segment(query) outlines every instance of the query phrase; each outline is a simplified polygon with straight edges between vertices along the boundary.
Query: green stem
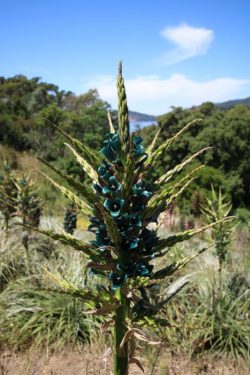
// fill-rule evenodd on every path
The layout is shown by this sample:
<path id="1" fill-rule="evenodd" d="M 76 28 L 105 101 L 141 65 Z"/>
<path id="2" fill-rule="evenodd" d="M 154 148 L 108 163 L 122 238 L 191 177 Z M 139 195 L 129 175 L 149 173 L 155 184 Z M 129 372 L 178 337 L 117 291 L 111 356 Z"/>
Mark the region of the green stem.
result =
<path id="1" fill-rule="evenodd" d="M 128 318 L 129 303 L 128 299 L 122 294 L 121 287 L 116 292 L 116 297 L 120 303 L 120 307 L 116 310 L 115 315 L 114 338 L 114 375 L 128 375 L 128 343 L 125 344 L 123 350 L 119 350 L 121 342 L 123 338 L 127 331 L 126 322 L 127 316 Z"/>
<path id="2" fill-rule="evenodd" d="M 25 248 L 26 259 L 27 269 L 30 276 L 32 274 L 31 261 L 29 251 L 28 245 L 23 247 Z"/>
<path id="3" fill-rule="evenodd" d="M 6 215 L 4 218 L 3 234 L 3 244 L 7 242 L 8 238 L 9 222 L 9 217 Z"/>
<path id="4" fill-rule="evenodd" d="M 24 247 L 25 251 L 26 259 L 26 264 L 29 275 L 33 274 L 32 273 L 31 260 L 29 250 L 29 236 L 27 232 L 24 232 L 22 238 L 22 243 Z"/>
<path id="5" fill-rule="evenodd" d="M 223 262 L 221 261 L 219 261 L 219 294 L 218 292 L 219 296 L 219 301 L 221 301 L 222 297 L 222 270 Z"/>

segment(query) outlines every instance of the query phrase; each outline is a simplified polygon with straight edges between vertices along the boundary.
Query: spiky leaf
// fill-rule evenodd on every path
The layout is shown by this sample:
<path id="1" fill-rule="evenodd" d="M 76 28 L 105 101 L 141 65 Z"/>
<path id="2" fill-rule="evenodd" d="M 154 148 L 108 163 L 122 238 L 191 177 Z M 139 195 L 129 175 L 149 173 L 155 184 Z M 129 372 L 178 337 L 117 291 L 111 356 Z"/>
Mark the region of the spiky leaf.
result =
<path id="1" fill-rule="evenodd" d="M 146 161 L 145 163 L 145 167 L 151 167 L 155 164 L 158 159 L 162 157 L 162 156 L 171 145 L 175 142 L 178 137 L 192 126 L 202 121 L 201 119 L 195 119 L 182 128 L 181 130 L 172 137 L 168 139 L 162 144 L 153 152 L 152 153 Z"/>
<path id="2" fill-rule="evenodd" d="M 192 229 L 184 231 L 168 237 L 164 239 L 159 240 L 158 244 L 156 245 L 155 250 L 159 251 L 167 247 L 171 247 L 178 243 L 185 241 L 191 238 L 195 235 L 201 233 L 206 230 L 224 221 L 229 221 L 234 219 L 234 217 L 228 217 L 214 223 L 207 225 L 197 229 Z"/>
<path id="3" fill-rule="evenodd" d="M 76 158 L 78 162 L 82 167 L 83 169 L 89 176 L 94 182 L 98 181 L 98 175 L 96 171 L 83 156 L 82 156 L 70 145 L 66 143 L 64 144 L 69 148 Z"/>
<path id="4" fill-rule="evenodd" d="M 201 249 L 190 256 L 184 257 L 181 259 L 173 263 L 154 273 L 153 278 L 156 279 L 161 279 L 172 275 L 177 271 L 178 271 L 188 264 L 190 261 L 194 259 L 208 249 L 208 247 Z"/>
<path id="5" fill-rule="evenodd" d="M 71 187 L 80 194 L 87 200 L 89 204 L 92 204 L 97 203 L 99 197 L 96 196 L 92 189 L 82 183 L 77 179 L 65 174 L 44 160 L 40 158 L 36 158 L 40 161 L 54 172 L 59 176 Z"/>
<path id="6" fill-rule="evenodd" d="M 212 147 L 207 147 L 200 150 L 191 156 L 183 162 L 179 164 L 167 172 L 158 179 L 155 183 L 157 184 L 166 183 L 171 179 L 177 174 L 183 170 L 183 168 L 195 159 L 195 158 L 211 148 Z"/>
<path id="7" fill-rule="evenodd" d="M 53 185 L 60 191 L 62 192 L 62 194 L 77 206 L 78 206 L 85 215 L 91 215 L 92 213 L 92 209 L 83 199 L 79 199 L 78 196 L 71 191 L 66 188 L 55 181 L 50 177 L 40 171 L 36 171 L 39 173 L 47 179 Z"/>
<path id="8" fill-rule="evenodd" d="M 44 235 L 53 239 L 53 240 L 60 241 L 62 244 L 70 246 L 74 248 L 75 250 L 80 251 L 88 255 L 95 255 L 97 252 L 97 248 L 94 246 L 81 240 L 76 238 L 68 233 L 63 231 L 61 233 L 57 233 L 53 231 L 40 229 L 29 225 L 25 225 L 18 223 L 15 225 L 20 225 L 28 230 L 31 230 Z"/>

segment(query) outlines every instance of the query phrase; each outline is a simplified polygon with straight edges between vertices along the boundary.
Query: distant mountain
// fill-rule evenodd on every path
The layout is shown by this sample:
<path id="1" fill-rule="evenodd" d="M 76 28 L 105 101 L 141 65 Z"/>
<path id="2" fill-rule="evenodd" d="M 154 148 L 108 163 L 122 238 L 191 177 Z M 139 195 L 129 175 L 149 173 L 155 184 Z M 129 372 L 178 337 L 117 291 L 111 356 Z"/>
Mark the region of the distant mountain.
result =
<path id="1" fill-rule="evenodd" d="M 245 106 L 250 107 L 250 97 L 243 99 L 230 100 L 225 102 L 220 103 L 216 103 L 215 105 L 220 108 L 223 109 L 228 109 L 237 105 L 242 104 L 247 105 Z"/>
<path id="2" fill-rule="evenodd" d="M 129 111 L 129 119 L 132 131 L 133 130 L 135 130 L 137 125 L 141 128 L 157 123 L 157 116 L 150 115 L 138 112 L 133 111 Z M 248 98 L 231 100 L 225 102 L 219 103 L 214 103 L 214 105 L 223 110 L 224 109 L 229 109 L 237 105 L 242 104 L 248 106 L 246 107 L 250 107 L 250 97 L 246 97 Z"/>
<path id="3" fill-rule="evenodd" d="M 134 125 L 138 124 L 140 125 L 145 123 L 145 125 L 149 125 L 151 123 L 156 123 L 157 121 L 157 116 L 150 115 L 133 111 L 129 111 L 129 117 L 130 123 L 134 124 Z M 250 97 L 246 97 L 248 98 L 231 100 L 219 103 L 214 103 L 215 105 L 221 109 L 228 109 L 237 105 L 242 104 L 248 106 L 246 107 L 250 107 Z"/>
<path id="4" fill-rule="evenodd" d="M 129 111 L 129 118 L 131 130 L 132 131 L 136 130 L 138 126 L 141 128 L 154 124 L 156 124 L 156 116 L 145 114 L 133 111 Z"/>
<path id="5" fill-rule="evenodd" d="M 156 116 L 145 114 L 144 114 L 137 112 L 133 111 L 129 111 L 129 118 L 130 122 L 134 123 L 147 122 L 155 122 L 156 120 Z"/>

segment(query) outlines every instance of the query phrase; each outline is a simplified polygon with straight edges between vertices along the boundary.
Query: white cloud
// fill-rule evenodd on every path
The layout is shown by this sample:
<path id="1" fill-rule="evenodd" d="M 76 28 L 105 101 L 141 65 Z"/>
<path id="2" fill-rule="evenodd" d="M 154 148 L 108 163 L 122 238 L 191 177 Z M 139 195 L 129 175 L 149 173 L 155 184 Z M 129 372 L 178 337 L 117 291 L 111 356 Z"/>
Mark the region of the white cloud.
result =
<path id="1" fill-rule="evenodd" d="M 165 64 L 171 64 L 176 63 L 189 58 L 199 55 L 205 55 L 214 37 L 214 33 L 213 30 L 200 27 L 201 28 L 195 28 L 184 23 L 178 26 L 165 28 L 161 33 L 166 39 L 175 44 L 175 48 L 164 56 L 163 57 L 161 62 Z"/>
<path id="2" fill-rule="evenodd" d="M 199 81 L 193 80 L 181 74 L 174 74 L 166 79 L 162 79 L 158 76 L 141 76 L 131 79 L 125 81 L 128 100 L 128 105 L 130 109 L 145 113 L 157 115 L 167 112 L 171 106 L 176 106 L 189 107 L 194 105 L 198 105 L 205 101 L 219 102 L 229 100 L 240 96 L 244 89 L 250 88 L 250 80 L 232 78 L 226 77 L 203 81 Z M 86 90 L 93 88 L 97 89 L 102 99 L 107 101 L 111 104 L 113 108 L 117 108 L 116 78 L 112 76 L 99 76 L 85 84 L 83 89 Z"/>

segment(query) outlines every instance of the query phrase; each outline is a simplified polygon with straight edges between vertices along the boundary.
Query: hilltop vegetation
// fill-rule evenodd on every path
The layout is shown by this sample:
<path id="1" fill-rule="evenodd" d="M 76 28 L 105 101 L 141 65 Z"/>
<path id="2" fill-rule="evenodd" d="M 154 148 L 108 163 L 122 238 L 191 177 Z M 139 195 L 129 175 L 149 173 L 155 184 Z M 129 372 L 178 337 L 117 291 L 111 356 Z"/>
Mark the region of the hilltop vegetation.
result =
<path id="1" fill-rule="evenodd" d="M 166 155 L 162 158 L 160 168 L 156 173 L 161 174 L 184 158 L 187 157 L 197 151 L 202 147 L 211 146 L 212 148 L 199 158 L 200 163 L 205 163 L 206 167 L 201 171 L 200 176 L 192 186 L 194 190 L 200 188 L 206 195 L 212 184 L 217 188 L 221 186 L 223 190 L 232 201 L 234 207 L 250 207 L 250 167 L 249 163 L 250 153 L 250 108 L 244 105 L 238 105 L 224 112 L 212 103 L 207 102 L 198 107 L 184 110 L 180 107 L 173 108 L 172 111 L 157 118 L 161 131 L 158 141 L 159 143 L 168 138 L 179 130 L 188 122 L 196 118 L 203 119 L 200 124 L 191 128 L 174 144 Z M 141 134 L 147 140 L 152 139 L 158 128 L 153 126 L 141 130 Z"/>
<path id="2" fill-rule="evenodd" d="M 18 151 L 28 151 L 37 155 L 49 161 L 54 161 L 63 158 L 67 158 L 62 149 L 63 141 L 56 131 L 52 124 L 56 124 L 73 136 L 84 139 L 86 143 L 90 144 L 95 147 L 99 146 L 104 134 L 108 131 L 108 121 L 106 113 L 109 108 L 108 104 L 100 99 L 96 90 L 92 90 L 82 95 L 77 96 L 70 92 L 60 91 L 57 86 L 43 82 L 37 77 L 29 79 L 22 75 L 18 75 L 7 79 L 1 76 L 0 83 L 0 142 L 13 148 Z"/>
<path id="3" fill-rule="evenodd" d="M 17 152 L 24 152 L 41 157 L 73 175 L 80 172 L 78 165 L 63 146 L 64 140 L 52 125 L 54 123 L 73 136 L 82 140 L 95 149 L 100 147 L 104 134 L 108 132 L 108 126 L 107 111 L 111 109 L 109 104 L 101 99 L 96 90 L 91 90 L 84 94 L 78 96 L 72 93 L 60 90 L 56 85 L 44 82 L 37 77 L 29 79 L 22 75 L 18 75 L 11 78 L 0 77 L 0 143 Z M 175 133 L 187 123 L 195 118 L 203 119 L 200 125 L 193 127 L 187 132 L 183 136 L 162 159 L 159 168 L 154 171 L 155 174 L 160 174 L 181 161 L 185 156 L 190 155 L 202 147 L 212 146 L 211 150 L 199 157 L 199 163 L 205 162 L 207 166 L 200 174 L 199 178 L 192 185 L 188 193 L 190 195 L 201 186 L 201 192 L 210 191 L 211 182 L 216 188 L 223 185 L 223 191 L 232 201 L 234 207 L 250 207 L 250 168 L 249 164 L 250 154 L 250 108 L 244 105 L 239 105 L 226 110 L 222 110 L 212 103 L 207 102 L 198 107 L 185 110 L 179 107 L 173 108 L 172 111 L 158 118 L 161 133 L 158 140 L 159 143 Z M 157 125 L 144 128 L 140 131 L 147 144 L 151 141 L 157 130 Z M 110 111 L 115 125 L 116 125 L 116 111 Z"/>

